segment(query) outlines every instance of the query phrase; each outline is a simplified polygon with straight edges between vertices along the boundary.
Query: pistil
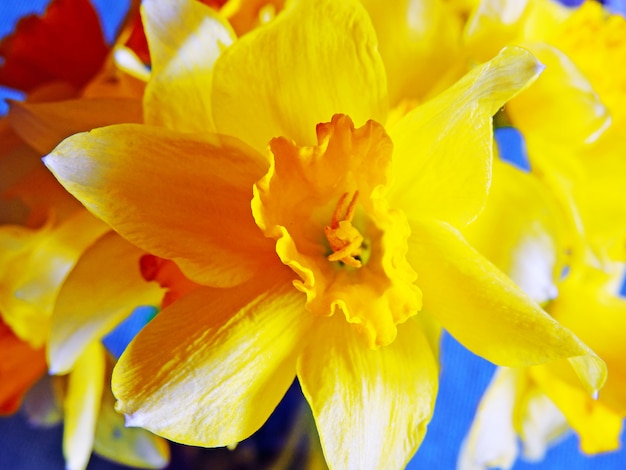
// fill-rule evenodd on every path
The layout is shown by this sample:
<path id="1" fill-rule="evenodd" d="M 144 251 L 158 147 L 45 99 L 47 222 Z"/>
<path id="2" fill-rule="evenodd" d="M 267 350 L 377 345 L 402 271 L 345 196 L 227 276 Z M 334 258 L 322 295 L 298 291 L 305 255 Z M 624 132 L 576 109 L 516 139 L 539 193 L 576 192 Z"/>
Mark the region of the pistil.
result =
<path id="1" fill-rule="evenodd" d="M 346 265 L 358 268 L 362 267 L 361 257 L 361 253 L 363 241 L 363 237 L 357 229 L 352 224 L 352 220 L 355 212 L 358 195 L 359 194 L 356 190 L 350 201 L 348 202 L 349 193 L 347 192 L 342 195 L 333 213 L 330 225 L 324 227 L 324 233 L 333 252 L 327 258 L 330 262 L 339 261 Z"/>

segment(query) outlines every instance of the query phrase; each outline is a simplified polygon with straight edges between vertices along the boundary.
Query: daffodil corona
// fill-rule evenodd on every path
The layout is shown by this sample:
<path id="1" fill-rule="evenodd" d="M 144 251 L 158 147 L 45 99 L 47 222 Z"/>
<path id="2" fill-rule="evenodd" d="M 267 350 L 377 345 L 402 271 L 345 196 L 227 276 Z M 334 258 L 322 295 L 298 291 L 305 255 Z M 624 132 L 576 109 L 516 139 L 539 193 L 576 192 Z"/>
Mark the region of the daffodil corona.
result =
<path id="1" fill-rule="evenodd" d="M 393 144 L 381 125 L 372 120 L 357 130 L 348 116 L 336 115 L 330 123 L 318 124 L 317 129 L 319 144 L 315 147 L 299 147 L 284 137 L 271 140 L 269 148 L 273 159 L 270 170 L 256 186 L 252 206 L 255 220 L 266 236 L 277 240 L 277 252 L 282 262 L 293 269 L 300 279 L 294 283 L 296 288 L 306 293 L 308 310 L 318 315 L 329 316 L 338 311 L 343 313 L 348 321 L 364 332 L 370 347 L 390 344 L 396 337 L 396 326 L 418 312 L 421 307 L 421 294 L 414 282 L 417 276 L 405 258 L 410 229 L 403 213 L 389 208 L 386 197 L 391 171 Z"/>

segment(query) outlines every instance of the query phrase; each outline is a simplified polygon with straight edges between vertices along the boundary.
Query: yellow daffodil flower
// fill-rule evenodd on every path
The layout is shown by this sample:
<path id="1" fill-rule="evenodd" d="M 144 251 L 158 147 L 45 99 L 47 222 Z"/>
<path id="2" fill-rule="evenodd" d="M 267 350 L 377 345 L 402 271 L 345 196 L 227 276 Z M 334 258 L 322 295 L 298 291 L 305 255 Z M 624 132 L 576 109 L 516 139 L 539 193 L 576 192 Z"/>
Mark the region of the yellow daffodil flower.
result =
<path id="1" fill-rule="evenodd" d="M 92 212 L 137 246 L 159 257 L 174 260 L 191 280 L 202 285 L 165 308 L 133 341 L 114 370 L 112 387 L 128 423 L 182 443 L 212 447 L 234 444 L 253 434 L 268 417 L 297 375 L 314 415 L 327 461 L 332 468 L 397 468 L 406 464 L 421 442 L 432 413 L 437 386 L 436 334 L 426 311 L 472 350 L 497 363 L 514 367 L 567 359 L 590 392 L 604 383 L 604 365 L 591 350 L 541 310 L 505 276 L 468 245 L 457 229 L 474 219 L 485 203 L 491 172 L 492 114 L 536 77 L 541 67 L 524 49 L 506 49 L 493 60 L 477 68 L 444 93 L 385 128 L 388 104 L 385 71 L 369 17 L 357 1 L 294 1 L 273 20 L 237 39 L 229 25 L 210 9 L 190 0 L 144 2 L 144 17 L 154 65 L 144 98 L 145 125 L 116 125 L 69 137 L 44 160 L 60 182 Z"/>

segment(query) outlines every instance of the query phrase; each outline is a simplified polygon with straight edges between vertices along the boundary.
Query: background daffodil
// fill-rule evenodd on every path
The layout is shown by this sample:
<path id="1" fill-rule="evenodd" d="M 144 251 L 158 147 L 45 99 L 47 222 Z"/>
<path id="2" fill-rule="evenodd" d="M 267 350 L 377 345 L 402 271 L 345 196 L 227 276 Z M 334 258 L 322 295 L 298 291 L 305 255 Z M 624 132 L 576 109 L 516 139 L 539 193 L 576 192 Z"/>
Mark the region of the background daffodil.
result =
<path id="1" fill-rule="evenodd" d="M 468 245 L 457 229 L 474 219 L 484 204 L 491 175 L 491 115 L 536 77 L 541 68 L 528 52 L 513 47 L 475 69 L 443 94 L 386 128 L 387 98 L 385 73 L 370 20 L 358 2 L 349 1 L 293 2 L 272 21 L 237 40 L 229 26 L 213 11 L 193 1 L 145 2 L 144 17 L 154 65 L 144 98 L 145 125 L 116 125 L 69 137 L 44 160 L 60 182 L 91 211 L 136 245 L 159 257 L 174 260 L 191 280 L 202 285 L 165 308 L 135 339 L 114 370 L 113 385 L 119 408 L 131 423 L 180 442 L 211 447 L 234 444 L 254 433 L 267 418 L 297 375 L 315 417 L 326 459 L 332 468 L 403 467 L 420 444 L 432 412 L 437 387 L 436 332 L 430 314 L 471 349 L 495 362 L 516 367 L 567 358 L 590 391 L 604 383 L 604 364 L 581 342 L 542 311 L 505 276 Z"/>
<path id="2" fill-rule="evenodd" d="M 585 1 L 577 8 L 568 8 L 549 0 L 532 0 L 518 2 L 483 0 L 470 17 L 465 33 L 467 45 L 473 56 L 485 59 L 496 53 L 502 44 L 517 44 L 529 49 L 546 65 L 546 70 L 533 86 L 507 104 L 506 113 L 511 125 L 521 130 L 527 145 L 532 171 L 541 178 L 581 224 L 576 229 L 590 256 L 597 258 L 592 262 L 603 264 L 626 259 L 625 208 L 623 143 L 626 94 L 623 87 L 624 72 L 614 64 L 622 63 L 626 54 L 626 21 L 622 16 L 610 13 L 597 1 Z"/>
<path id="3" fill-rule="evenodd" d="M 591 454 L 619 449 L 624 417 L 624 404 L 622 396 L 624 371 L 622 339 L 625 331 L 620 326 L 626 310 L 626 302 L 617 292 L 624 273 L 621 266 L 613 267 L 611 275 L 587 263 L 590 258 L 578 253 L 581 248 L 574 228 L 575 222 L 547 185 L 531 173 L 526 173 L 504 162 L 495 164 L 493 184 L 486 210 L 465 232 L 474 245 L 507 273 L 553 317 L 576 333 L 606 361 L 609 373 L 606 385 L 594 399 L 584 392 L 565 365 L 557 363 L 526 368 L 501 368 L 495 375 L 482 400 L 459 461 L 459 469 L 481 469 L 496 466 L 511 468 L 519 453 L 518 436 L 521 441 L 524 458 L 531 460 L 542 459 L 550 445 L 571 428 L 578 434 L 582 451 Z M 516 217 L 509 217 L 513 208 Z"/>
<path id="4" fill-rule="evenodd" d="M 93 6 L 87 1 L 71 2 L 59 0 L 52 3 L 43 18 L 26 18 L 0 48 L 5 58 L 0 71 L 1 83 L 17 86 L 29 92 L 26 103 L 13 103 L 10 113 L 1 123 L 3 147 L 0 156 L 2 168 L 1 191 L 8 201 L 2 203 L 0 234 L 0 314 L 8 326 L 2 336 L 2 411 L 15 411 L 18 399 L 37 378 L 42 379 L 46 368 L 55 375 L 56 393 L 33 393 L 28 400 L 30 408 L 49 408 L 43 402 L 59 402 L 64 426 L 63 451 L 67 469 L 85 469 L 93 451 L 114 460 L 139 467 L 160 468 L 167 463 L 169 452 L 166 442 L 143 429 L 124 429 L 123 418 L 112 409 L 114 400 L 109 388 L 112 359 L 100 342 L 101 336 L 140 304 L 159 300 L 160 289 L 145 282 L 139 273 L 138 262 L 142 252 L 118 236 L 90 214 L 52 178 L 39 159 L 65 137 L 77 131 L 115 122 L 141 121 L 141 109 L 136 100 L 95 96 L 100 92 L 117 96 L 117 80 L 107 80 L 107 86 L 96 86 L 102 78 L 98 73 L 108 53 Z M 66 43 L 72 45 L 44 53 L 41 46 L 55 47 Z M 31 362 L 22 370 L 15 370 L 20 358 Z M 93 320 L 94 314 L 99 314 L 100 323 L 95 329 Z M 86 99 L 87 89 L 94 98 Z M 12 337 L 12 331 L 25 342 Z M 81 41 L 74 40 L 74 34 L 81 36 Z M 43 411 L 43 422 L 50 417 Z"/>

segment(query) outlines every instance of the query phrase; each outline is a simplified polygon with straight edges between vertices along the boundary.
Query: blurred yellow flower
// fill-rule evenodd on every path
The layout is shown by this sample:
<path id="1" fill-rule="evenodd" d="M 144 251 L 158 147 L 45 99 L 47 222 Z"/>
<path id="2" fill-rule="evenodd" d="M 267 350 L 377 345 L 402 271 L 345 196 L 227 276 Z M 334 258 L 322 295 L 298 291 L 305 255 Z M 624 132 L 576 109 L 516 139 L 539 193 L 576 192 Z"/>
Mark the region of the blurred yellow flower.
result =
<path id="1" fill-rule="evenodd" d="M 571 428 L 578 434 L 582 451 L 591 454 L 618 449 L 626 407 L 623 394 L 626 372 L 624 337 L 626 313 L 626 299 L 618 297 L 616 284 L 622 280 L 623 270 L 617 265 L 609 275 L 586 263 L 587 258 L 574 255 L 576 243 L 572 227 L 572 215 L 567 212 L 547 186 L 531 173 L 525 173 L 506 163 L 494 164 L 493 184 L 485 211 L 465 232 L 471 242 L 538 302 L 555 319 L 575 333 L 606 361 L 609 372 L 606 384 L 595 399 L 585 393 L 567 366 L 561 363 L 513 369 L 499 368 L 482 400 L 459 461 L 459 468 L 464 470 L 483 469 L 494 466 L 510 469 L 519 454 L 517 439 L 521 439 L 524 457 L 533 460 L 542 459 L 549 445 Z"/>
<path id="2" fill-rule="evenodd" d="M 626 90 L 623 85 L 624 73 L 620 65 L 626 56 L 626 20 L 621 16 L 607 12 L 599 2 L 586 1 L 578 8 L 567 8 L 552 0 L 528 0 L 523 2 L 483 0 L 470 17 L 465 34 L 467 46 L 475 57 L 488 58 L 504 44 L 516 44 L 529 49 L 547 68 L 535 84 L 506 105 L 506 114 L 511 124 L 522 132 L 527 145 L 532 171 L 539 176 L 578 222 L 574 229 L 580 237 L 578 251 L 587 250 L 600 264 L 617 260 L 626 261 L 626 188 L 622 176 L 626 170 L 626 161 L 622 159 L 626 102 Z"/>
<path id="3" fill-rule="evenodd" d="M 107 52 L 95 12 L 89 1 L 71 2 L 53 1 L 44 17 L 26 19 L 4 46 L 11 46 L 2 69 L 2 80 L 14 79 L 29 90 L 26 103 L 12 103 L 9 115 L 0 121 L 2 137 L 0 190 L 4 196 L 0 209 L 0 315 L 10 328 L 3 332 L 0 347 L 3 363 L 0 371 L 2 411 L 15 411 L 26 390 L 48 370 L 61 385 L 51 402 L 58 400 L 64 414 L 63 451 L 68 470 L 85 468 L 93 451 L 124 464 L 153 468 L 163 467 L 168 462 L 169 448 L 165 441 L 144 430 L 124 428 L 123 417 L 114 412 L 112 393 L 107 389 L 112 368 L 111 359 L 100 342 L 101 336 L 110 330 L 138 304 L 158 302 L 162 291 L 156 286 L 145 283 L 137 267 L 142 252 L 111 232 L 109 227 L 88 213 L 54 178 L 41 162 L 41 158 L 68 135 L 97 126 L 121 122 L 141 122 L 141 105 L 137 98 L 112 98 L 119 95 L 126 96 L 132 91 L 107 67 L 97 75 Z M 41 43 L 51 44 L 72 38 L 81 27 L 89 30 L 84 43 L 68 42 L 77 47 L 54 51 L 55 61 L 41 51 Z M 81 20 L 78 30 L 66 25 Z M 51 69 L 42 74 L 42 62 Z"/>

